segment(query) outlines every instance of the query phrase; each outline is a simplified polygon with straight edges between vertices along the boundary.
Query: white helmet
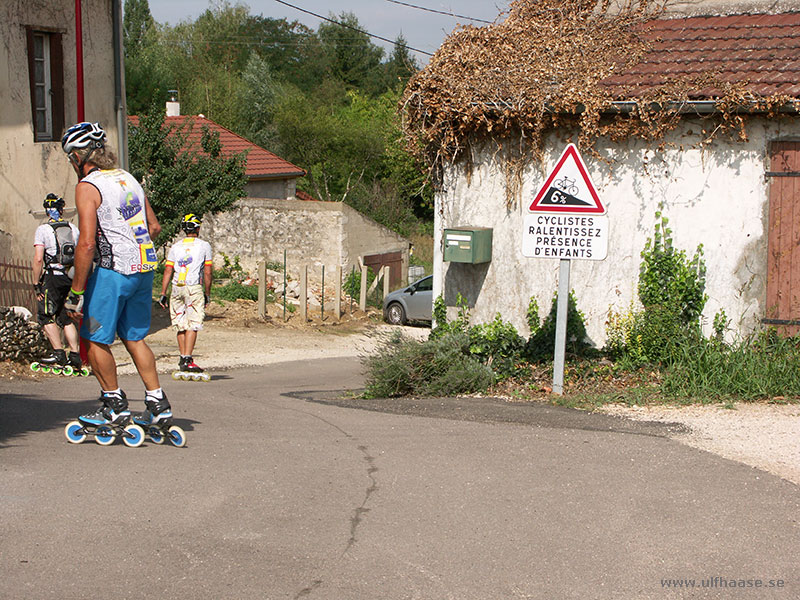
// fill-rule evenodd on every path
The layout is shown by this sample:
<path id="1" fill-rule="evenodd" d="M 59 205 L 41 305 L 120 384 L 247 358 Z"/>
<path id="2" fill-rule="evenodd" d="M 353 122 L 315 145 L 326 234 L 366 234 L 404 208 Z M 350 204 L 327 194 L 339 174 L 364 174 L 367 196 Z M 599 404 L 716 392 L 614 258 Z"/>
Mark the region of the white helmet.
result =
<path id="1" fill-rule="evenodd" d="M 69 127 L 66 131 L 61 141 L 64 152 L 68 154 L 74 150 L 89 147 L 93 149 L 105 147 L 106 135 L 99 123 L 82 122 Z"/>

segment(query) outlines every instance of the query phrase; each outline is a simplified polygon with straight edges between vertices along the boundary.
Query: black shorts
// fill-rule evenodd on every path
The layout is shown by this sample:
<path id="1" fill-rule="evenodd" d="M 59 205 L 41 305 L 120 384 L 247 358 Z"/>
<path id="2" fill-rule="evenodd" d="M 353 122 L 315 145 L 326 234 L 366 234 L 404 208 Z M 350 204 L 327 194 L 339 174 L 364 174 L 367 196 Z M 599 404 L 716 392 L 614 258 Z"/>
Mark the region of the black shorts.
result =
<path id="1" fill-rule="evenodd" d="M 69 293 L 72 281 L 67 275 L 61 274 L 45 273 L 42 283 L 42 290 L 44 295 L 44 299 L 38 301 L 37 319 L 40 325 L 44 325 L 56 322 L 61 328 L 73 321 L 67 315 L 64 306 L 67 297 Z"/>

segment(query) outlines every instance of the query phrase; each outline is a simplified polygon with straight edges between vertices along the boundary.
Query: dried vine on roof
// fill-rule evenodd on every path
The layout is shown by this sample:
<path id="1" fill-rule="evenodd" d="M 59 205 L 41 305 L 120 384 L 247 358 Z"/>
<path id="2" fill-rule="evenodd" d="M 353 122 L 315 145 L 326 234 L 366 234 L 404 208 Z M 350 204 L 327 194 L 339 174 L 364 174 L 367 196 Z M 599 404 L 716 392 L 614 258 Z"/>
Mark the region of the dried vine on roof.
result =
<path id="1" fill-rule="evenodd" d="M 679 123 L 681 106 L 690 100 L 690 92 L 706 88 L 719 89 L 718 107 L 722 113 L 713 132 L 728 131 L 745 140 L 744 121 L 736 112 L 737 107 L 756 101 L 768 109 L 784 103 L 786 98 L 753 98 L 743 83 L 731 84 L 720 80 L 714 73 L 679 77 L 650 89 L 646 95 L 625 95 L 624 100 L 634 103 L 631 112 L 613 114 L 611 91 L 601 81 L 640 63 L 652 46 L 646 36 L 647 22 L 663 14 L 667 0 L 630 0 L 618 10 L 611 11 L 608 0 L 514 0 L 505 21 L 484 27 L 462 26 L 447 38 L 427 67 L 410 80 L 401 102 L 406 139 L 410 150 L 439 174 L 443 165 L 462 159 L 469 165 L 468 146 L 472 143 L 490 139 L 503 148 L 515 171 L 542 157 L 543 134 L 560 126 L 576 127 L 581 148 L 592 152 L 597 137 L 606 136 L 616 141 L 632 137 L 659 141 Z M 519 172 L 507 176 L 509 205 L 518 192 Z"/>

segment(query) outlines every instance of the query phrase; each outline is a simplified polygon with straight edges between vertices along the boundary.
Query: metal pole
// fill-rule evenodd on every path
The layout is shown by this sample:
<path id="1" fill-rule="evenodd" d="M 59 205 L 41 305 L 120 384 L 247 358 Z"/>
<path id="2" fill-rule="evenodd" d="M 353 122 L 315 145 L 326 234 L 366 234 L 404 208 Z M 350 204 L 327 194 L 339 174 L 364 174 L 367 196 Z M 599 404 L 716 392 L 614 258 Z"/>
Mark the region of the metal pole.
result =
<path id="1" fill-rule="evenodd" d="M 553 377 L 553 393 L 559 395 L 563 395 L 565 356 L 566 332 L 569 294 L 570 264 L 570 259 L 561 259 L 559 269 L 559 284 L 557 304 L 556 333 L 554 354 Z"/>

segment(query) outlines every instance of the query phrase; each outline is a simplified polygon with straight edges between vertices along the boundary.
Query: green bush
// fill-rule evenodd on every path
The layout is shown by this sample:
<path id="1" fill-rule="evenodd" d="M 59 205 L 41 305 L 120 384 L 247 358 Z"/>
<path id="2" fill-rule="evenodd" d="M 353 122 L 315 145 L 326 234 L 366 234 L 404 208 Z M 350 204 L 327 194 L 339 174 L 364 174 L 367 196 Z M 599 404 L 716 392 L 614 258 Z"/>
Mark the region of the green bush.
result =
<path id="1" fill-rule="evenodd" d="M 443 298 L 441 295 L 434 300 L 433 311 L 433 318 L 435 325 L 431 332 L 430 337 L 434 338 L 443 336 L 449 333 L 458 332 L 467 333 L 469 326 L 470 314 L 467 300 L 458 292 L 456 300 L 456 304 L 458 311 L 456 320 L 448 323 L 447 316 L 447 309 Z"/>
<path id="2" fill-rule="evenodd" d="M 793 398 L 800 396 L 800 338 L 783 338 L 771 330 L 747 338 L 729 346 L 716 338 L 684 340 L 674 344 L 672 353 L 665 367 L 662 391 L 668 396 L 684 398 L 718 400 L 730 398 L 753 400 L 778 397 Z"/>
<path id="3" fill-rule="evenodd" d="M 533 362 L 550 359 L 554 356 L 558 297 L 557 291 L 553 298 L 551 310 L 540 326 L 535 325 L 533 308 L 535 308 L 536 319 L 538 319 L 538 305 L 529 304 L 528 320 L 532 333 L 525 346 L 524 357 Z M 588 353 L 591 347 L 587 340 L 584 315 L 577 307 L 577 303 L 574 291 L 571 291 L 568 298 L 566 337 L 566 351 L 578 355 L 584 355 Z"/>
<path id="4" fill-rule="evenodd" d="M 449 333 L 440 337 L 421 342 L 407 338 L 400 332 L 394 332 L 379 348 L 376 353 L 364 359 L 367 374 L 364 396 L 370 398 L 393 397 L 410 395 L 427 396 L 441 396 L 485 391 L 495 380 L 491 369 L 470 355 L 470 339 L 464 332 Z"/>
<path id="5" fill-rule="evenodd" d="M 525 341 L 519 334 L 513 325 L 503 321 L 499 312 L 491 323 L 474 325 L 467 332 L 470 344 L 469 351 L 471 355 L 477 358 L 493 370 L 498 380 L 504 379 L 517 375 L 519 371 L 518 365 L 522 359 L 522 352 L 525 347 Z"/>
<path id="6" fill-rule="evenodd" d="M 258 285 L 245 285 L 235 280 L 223 286 L 212 286 L 211 293 L 212 297 L 216 299 L 221 299 L 230 301 L 234 301 L 238 299 L 245 299 L 254 301 L 258 300 Z M 267 300 L 270 301 L 269 297 Z"/>

